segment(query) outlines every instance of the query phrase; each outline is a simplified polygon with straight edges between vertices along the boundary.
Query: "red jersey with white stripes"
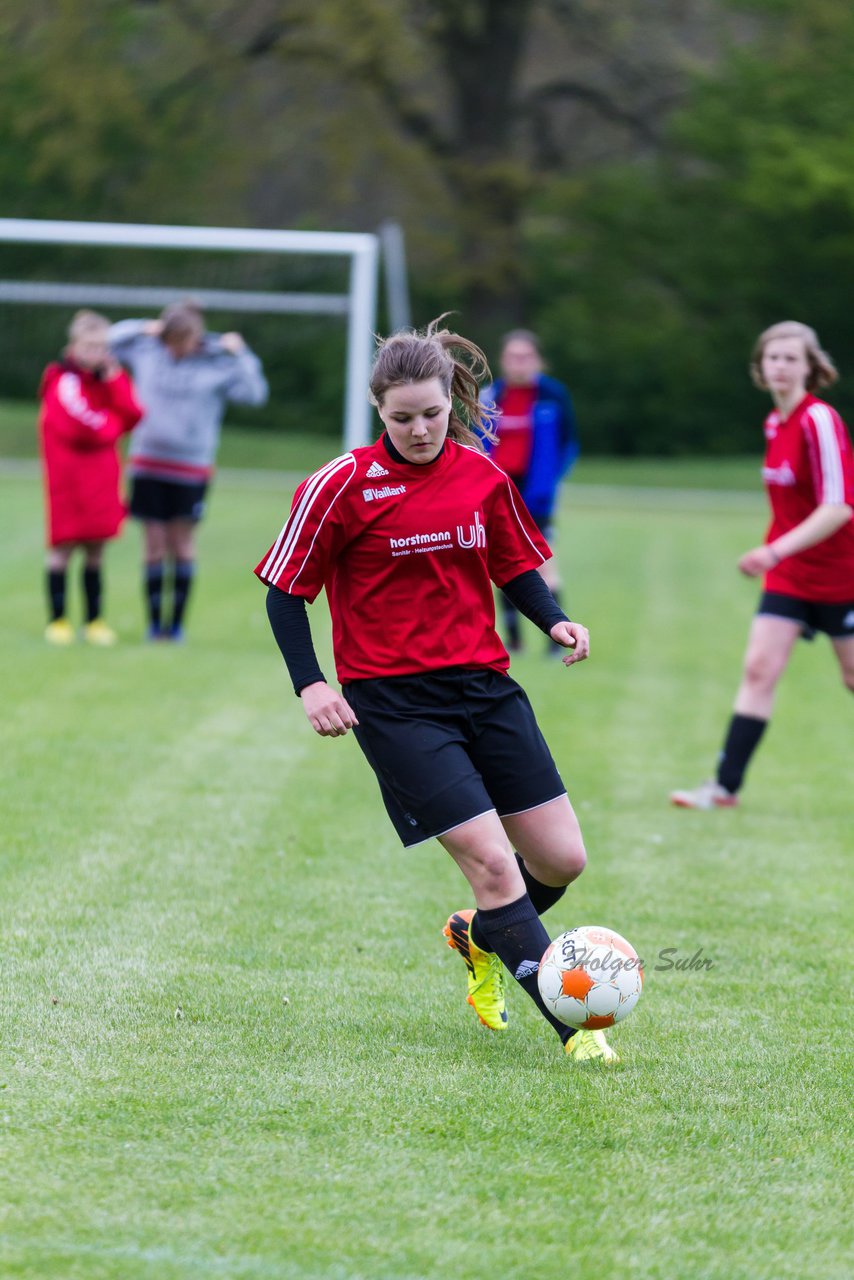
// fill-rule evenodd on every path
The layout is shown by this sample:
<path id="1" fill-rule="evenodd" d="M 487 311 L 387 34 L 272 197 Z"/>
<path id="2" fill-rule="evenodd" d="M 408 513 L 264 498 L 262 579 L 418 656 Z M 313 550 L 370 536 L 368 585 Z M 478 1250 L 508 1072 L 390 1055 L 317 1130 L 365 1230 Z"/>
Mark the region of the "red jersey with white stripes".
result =
<path id="1" fill-rule="evenodd" d="M 539 567 L 552 555 L 511 481 L 486 455 L 448 439 L 435 461 L 422 465 L 392 459 L 382 439 L 329 462 L 298 487 L 286 526 L 254 571 L 263 582 L 312 602 L 325 587 L 332 617 L 336 670 L 340 681 L 427 672 L 454 666 L 508 671 L 509 657 L 496 631 L 492 581 L 499 587 L 524 571 Z"/>
<path id="2" fill-rule="evenodd" d="M 120 437 L 133 429 L 143 414 L 129 376 L 123 371 L 105 379 L 67 360 L 47 366 L 40 387 L 41 409 L 39 424 L 40 446 L 44 468 L 48 542 L 50 546 L 115 538 L 127 514 L 121 494 L 121 472 L 117 443 Z"/>
<path id="3" fill-rule="evenodd" d="M 771 542 L 805 520 L 822 503 L 854 505 L 854 456 L 845 423 L 831 406 L 808 394 L 784 420 L 776 409 L 765 419 L 766 455 L 762 472 L 772 509 L 772 519 L 765 542 Z M 854 518 L 825 541 L 783 560 L 765 576 L 765 589 L 812 601 L 846 603 L 854 600 Z"/>

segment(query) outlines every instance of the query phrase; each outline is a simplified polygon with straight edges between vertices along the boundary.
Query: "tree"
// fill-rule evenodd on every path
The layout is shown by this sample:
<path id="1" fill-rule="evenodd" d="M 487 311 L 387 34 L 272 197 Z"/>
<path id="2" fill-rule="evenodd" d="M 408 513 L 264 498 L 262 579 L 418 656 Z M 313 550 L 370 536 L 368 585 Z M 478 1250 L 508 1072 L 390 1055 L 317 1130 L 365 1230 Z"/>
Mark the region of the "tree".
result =
<path id="1" fill-rule="evenodd" d="M 521 233 L 527 203 L 553 175 L 601 161 L 647 154 L 657 146 L 662 124 L 684 84 L 689 44 L 717 46 L 721 27 L 713 0 L 625 0 L 619 7 L 601 0 L 313 0 L 252 0 L 247 4 L 164 0 L 164 5 L 194 36 L 252 67 L 254 91 L 264 97 L 277 127 L 258 144 L 281 163 L 282 178 L 267 173 L 254 192 L 267 217 L 275 208 L 327 220 L 344 215 L 370 225 L 393 212 L 404 221 L 416 263 L 429 264 L 430 279 L 442 281 L 435 305 L 461 305 L 483 325 L 519 319 L 526 305 Z"/>
<path id="2" fill-rule="evenodd" d="M 195 220 L 210 205 L 213 179 L 217 176 L 216 205 L 235 214 L 234 198 L 246 179 L 239 169 L 240 156 L 207 108 L 218 75 L 215 66 L 199 77 L 199 52 L 148 7 L 92 0 L 81 6 L 73 0 L 33 0 L 25 7 L 7 1 L 0 10 L 0 169 L 5 215 Z"/>
<path id="3" fill-rule="evenodd" d="M 808 10 L 787 0 L 756 0 L 751 12 L 776 15 L 749 47 L 734 50 L 714 74 L 702 77 L 685 108 L 674 117 L 661 155 L 641 167 L 617 169 L 555 184 L 528 223 L 527 249 L 536 281 L 536 307 L 551 350 L 566 362 L 561 372 L 573 380 L 595 448 L 625 452 L 731 451 L 757 447 L 756 422 L 764 404 L 747 379 L 746 366 L 754 335 L 776 319 L 799 318 L 813 325 L 844 366 L 849 345 L 849 300 L 854 290 L 854 186 L 854 126 L 850 114 L 850 68 L 854 52 L 854 13 L 846 6 L 820 0 Z M 854 395 L 843 383 L 836 401 L 844 413 L 854 413 Z"/>

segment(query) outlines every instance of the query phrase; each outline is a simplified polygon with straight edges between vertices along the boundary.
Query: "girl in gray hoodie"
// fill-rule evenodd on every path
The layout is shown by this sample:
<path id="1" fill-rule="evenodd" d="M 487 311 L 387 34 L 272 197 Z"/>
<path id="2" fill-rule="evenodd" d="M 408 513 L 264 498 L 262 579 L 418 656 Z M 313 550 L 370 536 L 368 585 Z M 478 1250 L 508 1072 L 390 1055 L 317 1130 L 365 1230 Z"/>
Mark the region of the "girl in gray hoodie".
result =
<path id="1" fill-rule="evenodd" d="M 111 327 L 110 342 L 113 353 L 131 371 L 145 414 L 134 434 L 127 465 L 131 481 L 130 513 L 142 522 L 144 533 L 144 577 L 149 639 L 183 639 L 183 619 L 195 569 L 195 526 L 203 515 L 206 490 L 213 473 L 223 415 L 228 402 L 260 406 L 267 401 L 268 388 L 260 362 L 238 333 L 215 334 L 206 331 L 201 310 L 187 301 L 168 307 L 157 321 L 125 320 Z M 167 617 L 163 605 L 165 563 L 172 564 L 173 602 Z"/>

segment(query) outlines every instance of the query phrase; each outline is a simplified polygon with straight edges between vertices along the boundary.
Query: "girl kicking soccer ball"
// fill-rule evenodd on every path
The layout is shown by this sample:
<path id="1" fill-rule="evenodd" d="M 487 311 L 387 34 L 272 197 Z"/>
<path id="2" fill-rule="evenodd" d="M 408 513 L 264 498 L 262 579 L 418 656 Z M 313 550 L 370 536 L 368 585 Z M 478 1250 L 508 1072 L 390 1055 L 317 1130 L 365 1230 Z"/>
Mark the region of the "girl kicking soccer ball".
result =
<path id="1" fill-rule="evenodd" d="M 299 486 L 286 524 L 255 572 L 269 586 L 267 614 L 312 728 L 321 736 L 340 737 L 352 730 L 378 781 L 385 807 L 404 847 L 437 838 L 467 879 L 476 907 L 452 913 L 444 935 L 466 964 L 469 1001 L 485 1025 L 499 1032 L 508 1026 L 502 965 L 523 987 L 574 1059 L 616 1060 L 601 1031 L 574 1031 L 552 1017 L 536 985 L 539 962 L 550 940 L 540 918 L 584 868 L 585 850 L 577 819 L 524 691 L 508 676 L 509 658 L 496 631 L 492 583 L 503 589 L 515 606 L 566 651 L 566 667 L 589 656 L 587 629 L 565 617 L 538 571 L 552 554 L 511 481 L 483 452 L 480 436 L 491 429 L 488 412 L 479 402 L 479 379 L 489 372 L 479 348 L 435 322 L 423 333 L 398 333 L 381 344 L 374 361 L 369 390 L 385 430 L 376 443 L 335 458 Z M 340 693 L 327 683 L 314 654 L 306 609 L 324 587 L 329 601 Z"/>

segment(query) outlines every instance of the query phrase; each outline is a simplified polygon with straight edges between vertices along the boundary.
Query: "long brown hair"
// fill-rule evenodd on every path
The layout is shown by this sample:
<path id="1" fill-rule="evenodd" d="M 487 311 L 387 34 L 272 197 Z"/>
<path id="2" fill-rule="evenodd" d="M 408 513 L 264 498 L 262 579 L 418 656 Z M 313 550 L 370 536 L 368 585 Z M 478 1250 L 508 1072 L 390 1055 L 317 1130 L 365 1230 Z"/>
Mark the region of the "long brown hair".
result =
<path id="1" fill-rule="evenodd" d="M 480 382 L 491 378 L 486 356 L 476 344 L 462 336 L 439 326 L 449 313 L 445 313 L 430 323 L 424 331 L 400 331 L 381 341 L 377 350 L 370 377 L 370 399 L 375 406 L 382 407 L 386 393 L 390 388 L 438 379 L 445 394 L 450 394 L 452 402 L 448 433 L 451 440 L 483 450 L 483 438 L 494 440 L 493 411 L 481 403 L 479 396 Z"/>
<path id="2" fill-rule="evenodd" d="M 838 372 L 829 354 L 822 349 L 816 331 L 805 324 L 795 321 L 785 321 L 773 325 L 762 332 L 756 342 L 751 357 L 750 372 L 753 383 L 762 390 L 768 389 L 762 376 L 761 365 L 765 348 L 769 342 L 776 339 L 797 338 L 802 341 L 809 366 L 809 372 L 805 384 L 807 390 L 812 393 L 824 387 L 832 386 L 838 379 Z"/>

